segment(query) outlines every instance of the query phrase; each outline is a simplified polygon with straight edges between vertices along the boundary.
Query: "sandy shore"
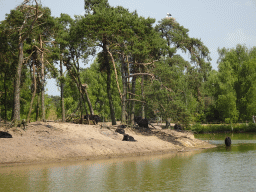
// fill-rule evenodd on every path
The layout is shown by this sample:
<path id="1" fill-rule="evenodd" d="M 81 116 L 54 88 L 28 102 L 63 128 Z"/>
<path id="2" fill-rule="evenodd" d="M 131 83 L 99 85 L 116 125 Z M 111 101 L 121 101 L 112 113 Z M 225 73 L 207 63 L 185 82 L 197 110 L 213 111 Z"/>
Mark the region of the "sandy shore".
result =
<path id="1" fill-rule="evenodd" d="M 85 125 L 69 123 L 41 122 L 33 122 L 28 125 L 25 131 L 19 128 L 14 128 L 6 130 L 4 127 L 0 127 L 0 131 L 7 132 L 12 135 L 12 138 L 0 138 L 0 164 L 15 163 L 31 163 L 50 162 L 76 160 L 86 160 L 99 159 L 136 156 L 152 154 L 162 154 L 175 152 L 179 152 L 196 149 L 211 148 L 215 146 L 203 141 L 198 140 L 194 138 L 194 135 L 188 132 L 179 132 L 174 130 L 162 129 L 137 129 L 125 128 L 125 133 L 133 137 L 137 142 L 122 141 L 124 135 L 114 132 L 119 125 L 114 126 L 104 123 L 97 125 Z"/>

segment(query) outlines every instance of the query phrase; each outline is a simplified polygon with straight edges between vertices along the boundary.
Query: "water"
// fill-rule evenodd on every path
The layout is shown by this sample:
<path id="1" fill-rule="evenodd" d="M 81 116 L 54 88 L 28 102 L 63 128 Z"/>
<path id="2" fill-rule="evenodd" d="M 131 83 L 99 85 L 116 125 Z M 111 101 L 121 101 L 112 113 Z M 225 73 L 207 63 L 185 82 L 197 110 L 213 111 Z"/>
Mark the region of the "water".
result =
<path id="1" fill-rule="evenodd" d="M 256 138 L 254 134 L 239 134 L 229 135 L 232 139 L 232 146 L 227 148 L 224 144 L 225 135 L 208 135 L 197 135 L 196 137 L 205 140 L 209 140 L 209 142 L 217 145 L 217 148 L 203 150 L 199 150 L 183 153 L 165 155 L 122 159 L 115 159 L 100 161 L 93 161 L 36 165 L 8 165 L 0 167 L 0 192 L 11 191 L 89 191 L 256 191 Z"/>

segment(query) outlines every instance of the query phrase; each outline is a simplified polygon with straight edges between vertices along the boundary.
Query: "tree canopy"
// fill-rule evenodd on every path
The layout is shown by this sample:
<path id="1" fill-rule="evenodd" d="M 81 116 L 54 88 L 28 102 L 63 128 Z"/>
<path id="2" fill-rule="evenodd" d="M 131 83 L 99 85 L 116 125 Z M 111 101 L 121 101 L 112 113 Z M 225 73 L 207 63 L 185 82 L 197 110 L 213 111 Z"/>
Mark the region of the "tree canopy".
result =
<path id="1" fill-rule="evenodd" d="M 124 124 L 134 124 L 135 115 L 150 119 L 161 118 L 169 122 L 180 123 L 187 127 L 194 122 L 233 122 L 250 120 L 252 115 L 256 115 L 256 72 L 256 48 L 247 49 L 243 44 L 231 49 L 219 49 L 218 71 L 212 70 L 210 52 L 201 40 L 189 36 L 189 30 L 170 17 L 162 19 L 156 23 L 155 18 L 144 18 L 135 11 L 131 11 L 121 6 L 112 7 L 107 0 L 85 0 L 85 15 L 72 17 L 66 14 L 62 14 L 58 17 L 52 17 L 50 9 L 39 4 L 35 1 L 26 1 L 12 10 L 0 24 L 0 91 L 0 117 L 8 121 L 12 120 L 16 123 L 22 119 L 33 120 L 46 120 L 50 114 L 55 114 L 64 121 L 70 116 L 75 114 L 82 118 L 85 114 L 98 115 L 105 121 L 112 121 L 113 126 L 118 119 Z M 47 78 L 55 78 L 60 88 L 60 97 L 53 97 L 45 94 L 45 84 Z M 92 56 L 94 60 L 90 67 L 85 67 Z M 190 59 L 185 59 L 180 53 L 187 53 Z"/>

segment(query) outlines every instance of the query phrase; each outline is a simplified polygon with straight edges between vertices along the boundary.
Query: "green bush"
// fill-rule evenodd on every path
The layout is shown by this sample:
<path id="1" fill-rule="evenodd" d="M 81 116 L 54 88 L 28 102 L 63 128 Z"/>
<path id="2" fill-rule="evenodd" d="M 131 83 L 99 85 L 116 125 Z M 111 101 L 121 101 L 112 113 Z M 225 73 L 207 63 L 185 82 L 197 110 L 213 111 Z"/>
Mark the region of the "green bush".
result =
<path id="1" fill-rule="evenodd" d="M 199 134 L 206 133 L 211 133 L 228 132 L 256 132 L 256 124 L 252 123 L 247 124 L 243 123 L 245 124 L 233 124 L 232 126 L 229 124 L 218 124 L 220 125 L 214 124 L 210 124 L 206 125 L 196 124 L 191 126 L 190 129 L 191 130 L 196 133 L 201 133 Z"/>
<path id="2" fill-rule="evenodd" d="M 196 124 L 192 126 L 191 125 L 191 130 L 194 132 L 199 133 L 203 133 L 204 128 L 205 127 L 200 124 L 198 123 Z"/>
<path id="3" fill-rule="evenodd" d="M 246 132 L 256 132 L 256 124 L 251 122 L 251 124 L 250 122 L 246 129 Z"/>

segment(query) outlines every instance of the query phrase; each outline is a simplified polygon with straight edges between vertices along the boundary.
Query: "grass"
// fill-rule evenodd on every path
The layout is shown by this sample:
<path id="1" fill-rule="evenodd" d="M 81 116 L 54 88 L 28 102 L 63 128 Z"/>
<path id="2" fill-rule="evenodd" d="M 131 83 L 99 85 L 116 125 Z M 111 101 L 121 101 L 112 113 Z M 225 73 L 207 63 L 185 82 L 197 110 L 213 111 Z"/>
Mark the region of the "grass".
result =
<path id="1" fill-rule="evenodd" d="M 203 133 L 217 133 L 232 132 L 236 133 L 249 132 L 256 132 L 256 124 L 252 123 L 247 124 L 245 123 L 242 123 L 238 124 L 232 124 L 232 128 L 230 124 L 210 124 L 206 125 L 198 124 L 192 125 L 190 128 L 193 132 L 202 134 Z"/>

